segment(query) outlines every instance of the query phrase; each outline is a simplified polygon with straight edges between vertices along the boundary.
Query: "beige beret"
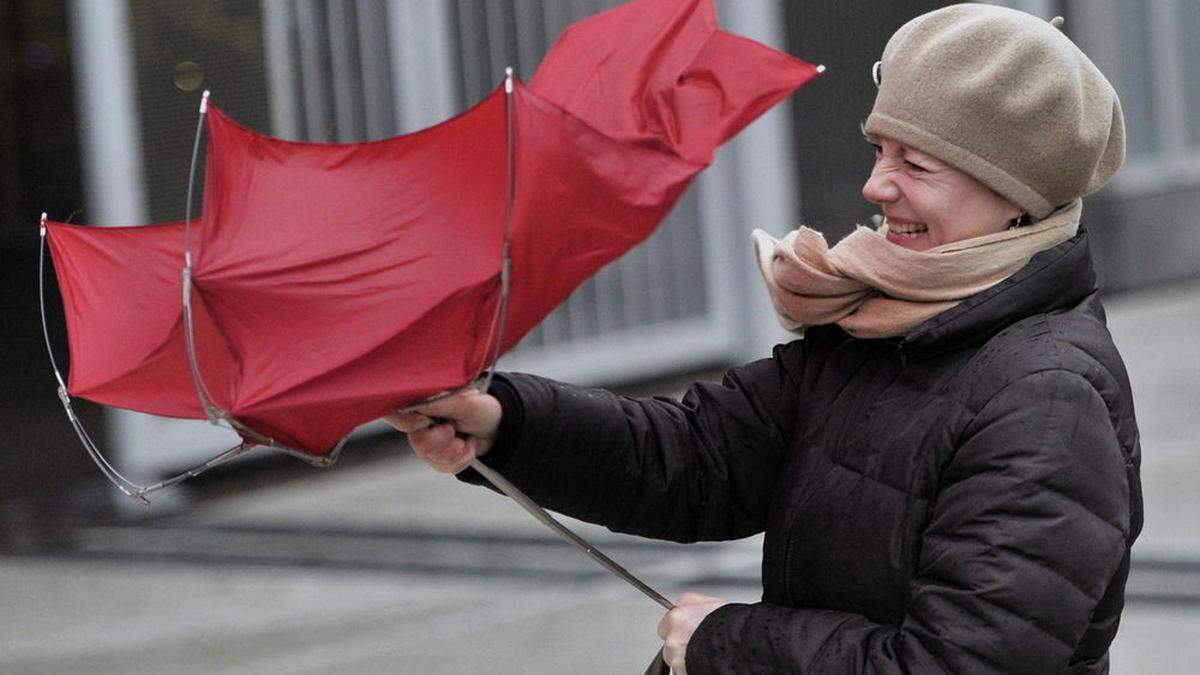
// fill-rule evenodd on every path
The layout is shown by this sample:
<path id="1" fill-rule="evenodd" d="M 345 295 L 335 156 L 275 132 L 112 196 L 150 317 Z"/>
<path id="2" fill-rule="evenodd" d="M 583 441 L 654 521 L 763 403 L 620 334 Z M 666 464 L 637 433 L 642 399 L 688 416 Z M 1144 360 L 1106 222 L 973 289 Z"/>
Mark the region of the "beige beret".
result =
<path id="1" fill-rule="evenodd" d="M 1053 24 L 1014 9 L 978 4 L 960 4 L 933 11 L 909 21 L 892 36 L 874 73 L 879 87 L 874 107 L 864 126 L 866 132 L 894 139 L 930 154 L 966 172 L 1039 220 L 1064 204 L 1103 187 L 1123 162 L 1125 151 L 1123 116 L 1119 100 L 1111 84 L 1082 51 Z"/>

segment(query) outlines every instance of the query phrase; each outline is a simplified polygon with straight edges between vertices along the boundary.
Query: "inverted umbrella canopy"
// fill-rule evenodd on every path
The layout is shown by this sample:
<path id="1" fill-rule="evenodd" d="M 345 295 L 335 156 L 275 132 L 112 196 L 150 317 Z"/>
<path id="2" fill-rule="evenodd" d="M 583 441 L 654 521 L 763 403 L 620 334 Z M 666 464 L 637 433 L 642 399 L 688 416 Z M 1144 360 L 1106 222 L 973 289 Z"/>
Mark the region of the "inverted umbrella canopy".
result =
<path id="1" fill-rule="evenodd" d="M 648 236 L 721 143 L 817 73 L 816 67 L 717 28 L 711 0 L 639 0 L 568 27 L 528 86 L 501 87 L 465 113 L 423 131 L 376 142 L 334 145 L 282 141 L 242 127 L 210 106 L 203 208 L 198 223 L 98 229 L 47 222 L 67 318 L 71 358 L 68 393 L 104 404 L 175 417 L 205 418 L 187 358 L 181 280 L 186 236 L 193 256 L 190 302 L 195 359 L 211 402 L 246 428 L 305 454 L 322 457 L 355 427 L 444 390 L 463 387 L 487 365 L 488 354 L 509 349 L 591 274 Z M 491 346 L 501 289 L 508 206 L 513 217 L 506 237 L 512 284 L 502 344 Z M 509 111 L 515 175 L 509 177 Z"/>

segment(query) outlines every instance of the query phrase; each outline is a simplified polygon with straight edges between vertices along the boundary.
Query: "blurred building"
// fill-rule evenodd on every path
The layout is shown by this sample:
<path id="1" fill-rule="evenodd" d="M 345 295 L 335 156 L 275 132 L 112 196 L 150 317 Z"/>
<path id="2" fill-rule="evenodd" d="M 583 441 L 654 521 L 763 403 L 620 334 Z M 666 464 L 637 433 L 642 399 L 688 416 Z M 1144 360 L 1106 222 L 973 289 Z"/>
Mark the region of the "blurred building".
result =
<path id="1" fill-rule="evenodd" d="M 37 214 L 98 225 L 138 224 L 182 219 L 200 92 L 209 88 L 218 106 L 248 127 L 291 140 L 349 142 L 409 133 L 463 111 L 500 83 L 509 64 L 526 80 L 565 25 L 617 3 L 611 0 L 225 0 L 72 0 L 63 4 L 1 0 L 0 43 L 4 61 L 0 90 L 0 268 L 4 314 L 3 490 L 17 481 L 33 494 L 95 478 L 55 399 L 37 313 Z M 858 131 L 875 95 L 868 73 L 890 34 L 910 17 L 950 2 L 718 0 L 722 25 L 829 68 L 828 72 L 727 145 L 652 239 L 585 284 L 502 362 L 504 368 L 529 370 L 586 383 L 613 384 L 729 365 L 764 353 L 783 338 L 752 264 L 749 230 L 758 227 L 781 234 L 803 221 L 836 238 L 875 212 L 858 194 L 873 158 Z M 1094 235 L 1103 285 L 1114 290 L 1200 275 L 1200 229 L 1188 222 L 1200 199 L 1200 119 L 1185 112 L 1200 103 L 1200 75 L 1185 66 L 1199 57 L 1200 3 L 1186 0 L 1011 0 L 1003 3 L 1049 18 L 1062 13 L 1066 30 L 1110 77 L 1122 95 L 1129 132 L 1129 161 L 1108 189 L 1089 200 L 1085 222 Z M 113 411 L 88 410 L 89 422 L 104 429 L 102 444 L 139 479 L 173 471 L 232 444 L 232 437 L 210 426 Z M 65 359 L 65 335 L 50 274 L 51 346 Z"/>

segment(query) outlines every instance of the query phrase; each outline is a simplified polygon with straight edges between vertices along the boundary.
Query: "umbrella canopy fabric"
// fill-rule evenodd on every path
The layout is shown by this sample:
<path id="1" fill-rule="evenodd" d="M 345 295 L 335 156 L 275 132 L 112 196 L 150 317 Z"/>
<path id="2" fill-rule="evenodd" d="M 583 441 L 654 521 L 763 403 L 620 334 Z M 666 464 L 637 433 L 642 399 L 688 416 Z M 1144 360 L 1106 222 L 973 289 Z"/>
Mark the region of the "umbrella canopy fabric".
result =
<path id="1" fill-rule="evenodd" d="M 649 235 L 721 143 L 817 73 L 812 65 L 718 29 L 710 0 L 639 0 L 571 26 L 551 49 L 528 88 L 517 82 L 509 99 L 500 87 L 468 111 L 428 129 L 376 142 L 333 145 L 282 141 L 244 128 L 210 105 L 202 216 L 192 227 L 194 336 L 201 373 L 213 403 L 253 430 L 301 452 L 320 457 L 356 426 L 439 392 L 463 386 L 486 365 L 493 318 L 500 295 L 508 174 L 506 104 L 513 107 L 516 184 L 510 246 L 512 281 L 502 351 L 510 348 L 589 276 Z M 68 393 L 106 404 L 168 416 L 204 418 L 187 362 L 182 310 L 183 224 L 102 229 L 47 223 L 67 316 L 71 358 Z"/>
<path id="2" fill-rule="evenodd" d="M 72 395 L 114 406 L 165 416 L 188 418 L 204 418 L 188 366 L 181 305 L 184 228 L 183 222 L 130 227 L 95 227 L 46 222 L 65 311 L 70 361 L 68 392 Z M 194 311 L 194 330 L 203 377 L 218 390 L 227 390 L 233 369 L 231 356 L 202 306 Z"/>

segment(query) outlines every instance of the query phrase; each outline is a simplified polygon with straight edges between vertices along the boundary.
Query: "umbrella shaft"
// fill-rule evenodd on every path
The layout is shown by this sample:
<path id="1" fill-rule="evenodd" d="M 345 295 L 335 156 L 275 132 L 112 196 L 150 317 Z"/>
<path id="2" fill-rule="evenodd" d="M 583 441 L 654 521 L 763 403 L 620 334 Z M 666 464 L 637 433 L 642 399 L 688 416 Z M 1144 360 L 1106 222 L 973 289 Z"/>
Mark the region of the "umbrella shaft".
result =
<path id="1" fill-rule="evenodd" d="M 674 606 L 669 600 L 639 579 L 554 518 L 515 486 L 497 472 L 484 464 L 476 458 L 470 465 L 502 492 L 510 497 L 529 513 L 608 570 L 631 585 L 667 610 L 671 610 Z"/>

